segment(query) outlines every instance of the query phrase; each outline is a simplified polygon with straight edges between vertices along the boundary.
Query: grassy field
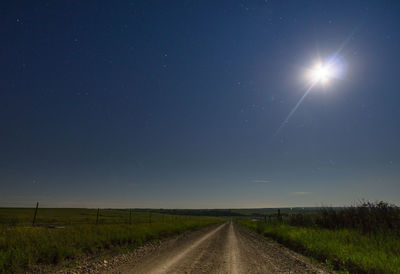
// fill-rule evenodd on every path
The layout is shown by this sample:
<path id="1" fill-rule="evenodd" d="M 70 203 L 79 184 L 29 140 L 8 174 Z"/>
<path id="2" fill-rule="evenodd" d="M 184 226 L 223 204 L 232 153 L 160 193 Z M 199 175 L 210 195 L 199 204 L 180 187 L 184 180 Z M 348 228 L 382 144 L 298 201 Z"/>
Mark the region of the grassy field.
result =
<path id="1" fill-rule="evenodd" d="M 39 208 L 38 211 L 36 221 L 36 225 L 41 226 L 47 226 L 51 225 L 56 226 L 60 226 L 82 224 L 95 224 L 97 217 L 97 209 L 62 208 Z M 151 221 L 157 222 L 177 220 L 178 219 L 184 219 L 185 216 L 158 213 L 144 210 L 133 210 L 130 214 L 129 210 L 105 209 L 101 209 L 99 212 L 99 224 L 127 224 L 131 219 L 131 223 L 147 223 Z M 17 226 L 28 226 L 32 225 L 35 208 L 0 208 L 0 225 Z"/>
<path id="2" fill-rule="evenodd" d="M 286 219 L 263 222 L 259 220 L 240 218 L 236 221 L 241 225 L 254 230 L 264 236 L 272 238 L 285 245 L 299 252 L 323 262 L 334 269 L 352 273 L 400 273 L 400 250 L 399 211 L 397 207 L 382 203 L 373 204 L 369 203 L 340 210 L 323 209 L 311 216 L 295 216 Z"/>
<path id="3" fill-rule="evenodd" d="M 6 209 L 2 208 L 0 212 L 0 219 L 2 223 L 0 227 L 0 272 L 22 272 L 37 264 L 58 264 L 66 260 L 70 261 L 85 255 L 98 254 L 105 250 L 122 249 L 132 249 L 141 245 L 146 242 L 176 234 L 189 229 L 193 229 L 223 221 L 225 219 L 212 217 L 178 216 L 145 212 L 132 212 L 132 224 L 129 224 L 129 211 L 115 210 L 101 210 L 100 223 L 95 225 L 97 210 L 85 209 L 40 209 L 38 213 L 37 226 L 32 227 L 33 209 Z"/>

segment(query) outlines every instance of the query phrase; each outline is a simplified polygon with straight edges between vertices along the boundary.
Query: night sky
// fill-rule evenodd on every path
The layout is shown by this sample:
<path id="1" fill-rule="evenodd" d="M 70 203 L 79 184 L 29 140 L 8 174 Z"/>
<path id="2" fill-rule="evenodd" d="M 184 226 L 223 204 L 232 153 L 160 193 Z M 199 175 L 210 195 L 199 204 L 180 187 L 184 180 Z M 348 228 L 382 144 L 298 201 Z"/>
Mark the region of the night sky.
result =
<path id="1" fill-rule="evenodd" d="M 218 208 L 346 205 L 363 198 L 400 204 L 400 1 L 321 1 L 306 1 L 0 1 L 0 206 L 33 206 L 37 200 L 43 206 L 76 207 Z M 342 74 L 324 83 L 315 84 L 288 121 L 284 122 L 311 84 L 305 73 L 319 60 L 325 62 L 334 57 L 338 62 Z"/>

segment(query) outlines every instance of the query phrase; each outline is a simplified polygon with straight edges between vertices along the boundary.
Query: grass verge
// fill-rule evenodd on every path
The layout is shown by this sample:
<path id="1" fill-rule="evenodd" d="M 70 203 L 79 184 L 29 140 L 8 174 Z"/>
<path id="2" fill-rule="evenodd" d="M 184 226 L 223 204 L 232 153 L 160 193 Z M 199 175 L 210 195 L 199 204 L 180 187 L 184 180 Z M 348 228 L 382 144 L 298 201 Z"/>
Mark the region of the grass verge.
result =
<path id="1" fill-rule="evenodd" d="M 348 271 L 352 273 L 400 273 L 400 239 L 398 234 L 374 234 L 366 235 L 358 231 L 346 229 L 331 230 L 315 227 L 305 227 L 293 226 L 276 222 L 269 223 L 255 222 L 243 219 L 238 219 L 238 224 L 254 230 L 264 236 L 272 238 L 294 250 L 303 254 L 314 258 L 325 263 L 332 268 L 336 270 Z"/>
<path id="2" fill-rule="evenodd" d="M 82 255 L 96 254 L 102 250 L 124 247 L 133 248 L 139 246 L 148 241 L 159 239 L 179 233 L 190 229 L 194 229 L 223 221 L 221 218 L 205 217 L 196 217 L 192 216 L 180 221 L 129 225 L 125 224 L 93 225 L 81 225 L 67 226 L 61 229 L 51 229 L 43 227 L 36 227 L 32 228 L 24 227 L 0 227 L 0 272 L 21 272 L 36 264 L 57 264 L 66 259 L 74 259 Z"/>

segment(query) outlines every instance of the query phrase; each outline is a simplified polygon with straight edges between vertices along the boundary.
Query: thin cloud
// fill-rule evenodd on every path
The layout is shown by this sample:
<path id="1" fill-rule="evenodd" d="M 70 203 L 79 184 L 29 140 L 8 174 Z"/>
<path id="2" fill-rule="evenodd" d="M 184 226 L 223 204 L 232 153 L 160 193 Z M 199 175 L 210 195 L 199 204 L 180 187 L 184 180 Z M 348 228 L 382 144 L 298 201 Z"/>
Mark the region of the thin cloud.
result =
<path id="1" fill-rule="evenodd" d="M 271 183 L 271 180 L 265 179 L 257 179 L 250 181 L 253 183 L 265 183 L 263 184 Z"/>
<path id="2" fill-rule="evenodd" d="M 290 194 L 295 195 L 308 195 L 312 193 L 310 192 L 293 192 Z"/>

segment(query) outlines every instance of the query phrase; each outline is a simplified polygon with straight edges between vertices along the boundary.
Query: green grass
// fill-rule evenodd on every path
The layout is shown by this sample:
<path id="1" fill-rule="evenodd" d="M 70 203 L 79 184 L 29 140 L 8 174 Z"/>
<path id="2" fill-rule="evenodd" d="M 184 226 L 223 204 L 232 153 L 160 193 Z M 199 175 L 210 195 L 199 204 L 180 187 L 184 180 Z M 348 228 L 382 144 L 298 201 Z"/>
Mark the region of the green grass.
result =
<path id="1" fill-rule="evenodd" d="M 331 230 L 315 227 L 306 227 L 292 226 L 277 222 L 273 222 L 265 224 L 261 222 L 256 222 L 244 219 L 238 219 L 239 224 L 254 230 L 267 237 L 270 237 L 287 246 L 299 252 L 312 257 L 329 265 L 336 270 L 348 271 L 352 273 L 400 273 L 400 238 L 398 234 L 364 234 L 358 231 L 346 229 Z"/>
<path id="2" fill-rule="evenodd" d="M 9 210 L 1 209 L 0 216 L 7 221 L 6 215 L 18 219 L 15 225 L 10 226 L 6 221 L 4 225 L 0 225 L 0 272 L 23 272 L 38 264 L 58 264 L 67 260 L 72 261 L 83 255 L 99 254 L 104 251 L 118 249 L 132 249 L 146 242 L 159 239 L 182 232 L 189 229 L 193 229 L 223 221 L 225 219 L 212 217 L 176 216 L 151 213 L 152 223 L 148 223 L 149 219 L 149 212 L 136 212 L 132 213 L 134 223 L 129 226 L 129 212 L 114 210 L 105 211 L 102 217 L 103 223 L 98 225 L 92 224 L 81 224 L 86 222 L 91 223 L 95 222 L 96 210 L 84 209 L 41 209 L 41 216 L 38 224 L 63 224 L 63 228 L 49 228 L 45 225 L 31 227 L 30 224 L 33 213 L 32 209 L 15 209 Z"/>

